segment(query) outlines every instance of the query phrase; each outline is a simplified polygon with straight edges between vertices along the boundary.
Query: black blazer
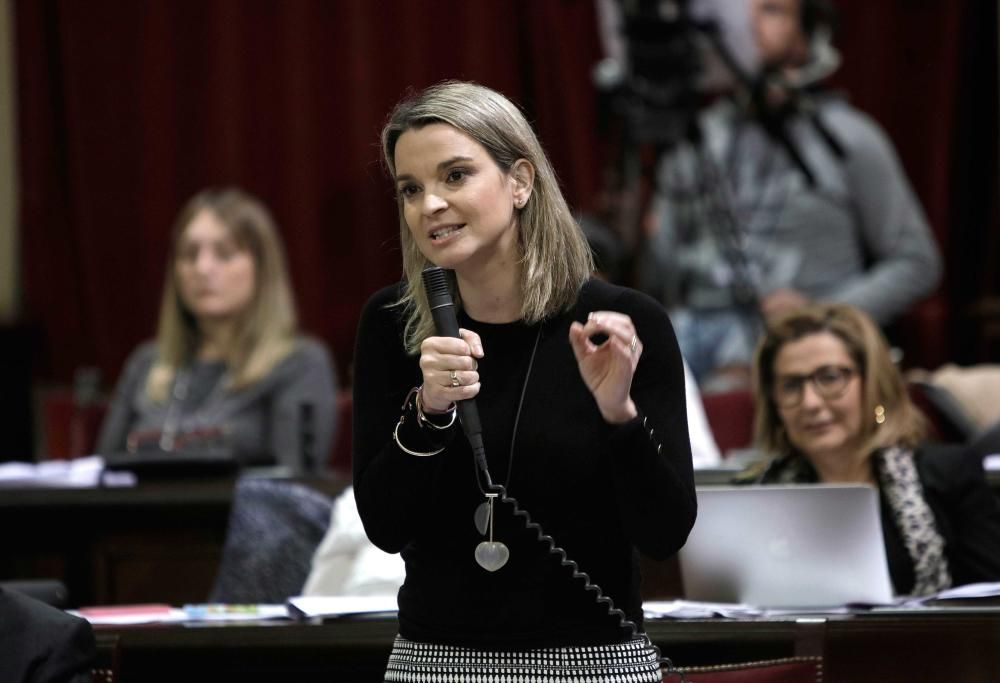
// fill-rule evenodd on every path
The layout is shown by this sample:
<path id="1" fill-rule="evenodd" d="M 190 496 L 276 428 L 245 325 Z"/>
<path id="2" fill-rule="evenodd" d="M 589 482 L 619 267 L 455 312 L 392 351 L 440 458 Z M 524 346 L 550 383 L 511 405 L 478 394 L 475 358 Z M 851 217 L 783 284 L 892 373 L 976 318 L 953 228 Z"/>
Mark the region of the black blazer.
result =
<path id="1" fill-rule="evenodd" d="M 945 550 L 953 585 L 1000 580 L 1000 498 L 990 487 L 985 477 L 981 456 L 965 446 L 958 444 L 925 444 L 915 453 L 915 462 L 926 500 L 934 514 L 938 530 L 945 542 Z M 884 495 L 881 502 L 884 535 L 891 577 L 898 593 L 907 594 L 912 590 L 914 581 L 913 566 Z"/>
<path id="2" fill-rule="evenodd" d="M 89 623 L 21 593 L 0 588 L 0 683 L 91 683 L 91 671 L 96 659 L 96 646 L 93 632 Z"/>

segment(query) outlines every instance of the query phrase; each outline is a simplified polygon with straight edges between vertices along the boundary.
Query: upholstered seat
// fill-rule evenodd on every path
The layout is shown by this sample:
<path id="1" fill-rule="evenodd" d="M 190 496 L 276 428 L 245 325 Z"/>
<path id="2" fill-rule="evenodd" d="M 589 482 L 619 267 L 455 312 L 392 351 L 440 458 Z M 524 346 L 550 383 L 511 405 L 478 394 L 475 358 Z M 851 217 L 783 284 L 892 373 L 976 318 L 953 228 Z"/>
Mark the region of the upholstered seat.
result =
<path id="1" fill-rule="evenodd" d="M 213 602 L 232 603 L 282 603 L 289 597 L 300 594 L 311 567 L 312 556 L 328 528 L 333 503 L 329 497 L 302 484 L 293 481 L 257 478 L 242 478 L 236 484 L 219 571 L 209 599 Z"/>
<path id="2" fill-rule="evenodd" d="M 732 391 L 707 393 L 701 396 L 708 422 L 721 454 L 725 457 L 733 450 L 745 449 L 751 447 L 753 438 L 754 396 L 750 390 L 730 390 Z"/>

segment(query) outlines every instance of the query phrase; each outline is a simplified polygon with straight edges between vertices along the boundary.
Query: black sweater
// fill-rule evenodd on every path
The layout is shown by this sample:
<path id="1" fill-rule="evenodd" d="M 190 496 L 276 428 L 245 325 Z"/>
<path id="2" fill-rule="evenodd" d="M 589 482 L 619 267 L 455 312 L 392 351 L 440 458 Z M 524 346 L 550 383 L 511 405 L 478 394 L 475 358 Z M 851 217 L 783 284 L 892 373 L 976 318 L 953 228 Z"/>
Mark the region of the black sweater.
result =
<path id="1" fill-rule="evenodd" d="M 539 325 L 479 323 L 460 313 L 459 324 L 480 334 L 486 356 L 478 361 L 482 390 L 477 398 L 490 472 L 495 483 L 508 483 L 509 493 L 632 620 L 642 625 L 637 550 L 654 558 L 668 558 L 682 546 L 694 522 L 696 506 L 686 419 L 683 368 L 674 333 L 662 306 L 642 294 L 593 280 L 585 284 L 573 310 L 542 322 L 537 353 L 528 381 L 511 460 L 510 441 L 518 403 Z M 411 640 L 496 649 L 513 649 L 617 642 L 628 636 L 609 613 L 504 504 L 497 507 L 494 535 L 510 548 L 510 562 L 494 574 L 484 570 L 474 561 L 474 550 L 483 537 L 476 531 L 472 515 L 484 498 L 478 485 L 471 449 L 456 425 L 450 441 L 406 422 L 399 428 L 400 441 L 413 451 L 447 445 L 440 455 L 418 458 L 399 449 L 392 437 L 407 392 L 422 381 L 417 358 L 404 352 L 402 309 L 390 305 L 399 298 L 399 286 L 377 292 L 364 308 L 357 339 L 354 399 L 354 485 L 359 511 L 369 538 L 384 551 L 403 553 L 407 576 L 399 595 L 400 634 Z M 581 376 L 567 336 L 571 320 L 584 321 L 593 310 L 618 310 L 631 316 L 645 347 L 633 381 L 632 395 L 641 417 L 619 427 L 605 423 Z"/>

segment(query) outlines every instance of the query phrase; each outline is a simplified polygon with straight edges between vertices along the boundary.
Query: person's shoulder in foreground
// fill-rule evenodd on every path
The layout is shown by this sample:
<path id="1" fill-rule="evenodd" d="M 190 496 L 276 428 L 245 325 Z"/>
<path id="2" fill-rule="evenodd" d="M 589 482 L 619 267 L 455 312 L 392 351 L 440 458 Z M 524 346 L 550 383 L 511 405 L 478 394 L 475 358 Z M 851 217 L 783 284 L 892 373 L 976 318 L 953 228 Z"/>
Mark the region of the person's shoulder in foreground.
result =
<path id="1" fill-rule="evenodd" d="M 949 547 L 946 548 L 954 585 L 1000 580 L 1000 500 L 986 479 L 981 456 L 976 450 L 964 444 L 943 444 L 926 442 L 917 449 L 916 458 L 920 481 L 928 501 L 936 513 Z"/>
<path id="2" fill-rule="evenodd" d="M 94 634 L 88 622 L 23 594 L 0 587 L 0 681 L 17 683 L 90 683 L 92 668 L 96 661 L 96 648 Z"/>

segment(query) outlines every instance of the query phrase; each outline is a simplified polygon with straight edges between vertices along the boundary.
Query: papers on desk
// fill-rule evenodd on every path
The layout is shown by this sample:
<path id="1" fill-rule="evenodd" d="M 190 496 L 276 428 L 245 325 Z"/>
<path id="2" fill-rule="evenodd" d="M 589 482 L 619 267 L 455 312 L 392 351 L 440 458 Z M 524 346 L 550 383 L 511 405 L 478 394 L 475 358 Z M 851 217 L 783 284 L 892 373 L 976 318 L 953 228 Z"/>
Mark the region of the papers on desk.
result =
<path id="1" fill-rule="evenodd" d="M 939 600 L 980 598 L 1000 597 L 1000 583 L 996 582 L 988 582 L 984 583 L 975 583 L 948 589 L 938 592 L 933 598 Z"/>
<path id="2" fill-rule="evenodd" d="M 93 625 L 128 625 L 166 623 L 186 623 L 248 621 L 256 621 L 272 619 L 288 619 L 289 611 L 286 605 L 254 604 L 205 604 L 189 605 L 179 608 L 164 604 L 133 604 L 104 606 L 83 607 L 78 610 L 69 610 L 71 614 L 85 618 Z"/>
<path id="3" fill-rule="evenodd" d="M 802 615 L 848 613 L 852 609 L 847 606 L 838 606 L 826 608 L 790 608 L 772 609 L 737 603 L 717 603 L 674 600 L 672 601 L 648 601 L 643 603 L 644 616 L 650 619 L 666 618 L 671 619 L 752 618 L 784 617 Z"/>
<path id="4" fill-rule="evenodd" d="M 241 622 L 292 618 L 303 619 L 371 615 L 395 615 L 398 609 L 395 595 L 384 596 L 303 596 L 290 598 L 286 604 L 189 604 L 179 608 L 164 604 L 142 604 L 84 607 L 77 610 L 69 610 L 71 614 L 85 618 L 93 624 L 118 625 L 168 623 Z"/>
<path id="5" fill-rule="evenodd" d="M 711 618 L 719 617 L 732 618 L 761 615 L 763 611 L 745 604 L 696 602 L 683 600 L 673 600 L 671 601 L 649 601 L 643 602 L 643 610 L 646 618 L 673 618 L 678 619 Z"/>
<path id="6" fill-rule="evenodd" d="M 965 585 L 947 589 L 931 595 L 904 599 L 901 604 L 905 606 L 916 606 L 929 604 L 955 602 L 963 602 L 967 604 L 981 602 L 985 605 L 994 605 L 1000 598 L 1000 582 L 985 582 Z"/>
<path id="7" fill-rule="evenodd" d="M 683 600 L 661 601 L 649 601 L 642 603 L 646 618 L 689 619 L 771 617 L 782 617 L 812 614 L 840 614 L 861 610 L 879 613 L 893 613 L 925 610 L 930 611 L 960 607 L 995 608 L 1000 601 L 1000 582 L 970 584 L 948 589 L 931 595 L 918 597 L 900 596 L 890 605 L 848 605 L 836 607 L 789 609 L 767 609 L 744 604 L 695 602 Z"/>
<path id="8" fill-rule="evenodd" d="M 302 596 L 290 598 L 287 603 L 290 615 L 299 618 L 323 618 L 380 614 L 394 614 L 399 610 L 396 595 L 384 595 L 382 596 Z"/>
<path id="9" fill-rule="evenodd" d="M 186 604 L 183 609 L 188 621 L 211 622 L 254 621 L 274 619 L 286 619 L 290 617 L 288 607 L 283 604 L 219 604 Z"/>
<path id="10" fill-rule="evenodd" d="M 13 462 L 0 464 L 0 487 L 22 487 L 26 486 L 72 488 L 93 488 L 100 484 L 104 486 L 134 486 L 136 482 L 135 476 L 127 472 L 104 472 L 104 459 L 100 456 L 95 455 L 68 460 L 52 460 L 35 463 Z"/>
<path id="11" fill-rule="evenodd" d="M 82 607 L 78 610 L 70 610 L 69 613 L 85 618 L 92 624 L 115 625 L 126 625 L 181 622 L 186 620 L 187 616 L 183 610 L 164 604 L 134 604 L 128 605 Z"/>

